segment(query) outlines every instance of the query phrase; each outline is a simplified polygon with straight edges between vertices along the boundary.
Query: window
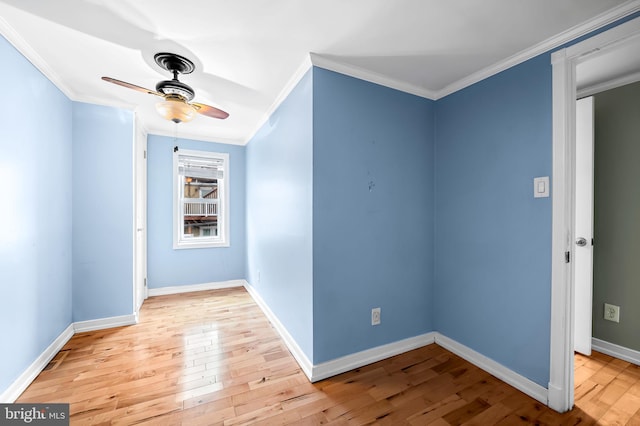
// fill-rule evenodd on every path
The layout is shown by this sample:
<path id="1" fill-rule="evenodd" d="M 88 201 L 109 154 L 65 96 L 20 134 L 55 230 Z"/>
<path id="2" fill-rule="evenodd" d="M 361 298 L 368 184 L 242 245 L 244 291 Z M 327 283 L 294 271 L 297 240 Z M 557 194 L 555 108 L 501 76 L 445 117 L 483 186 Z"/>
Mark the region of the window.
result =
<path id="1" fill-rule="evenodd" d="M 174 150 L 173 166 L 174 184 L 174 249 L 190 248 L 219 247 L 229 246 L 229 205 L 228 200 L 229 158 L 228 154 L 198 151 Z"/>

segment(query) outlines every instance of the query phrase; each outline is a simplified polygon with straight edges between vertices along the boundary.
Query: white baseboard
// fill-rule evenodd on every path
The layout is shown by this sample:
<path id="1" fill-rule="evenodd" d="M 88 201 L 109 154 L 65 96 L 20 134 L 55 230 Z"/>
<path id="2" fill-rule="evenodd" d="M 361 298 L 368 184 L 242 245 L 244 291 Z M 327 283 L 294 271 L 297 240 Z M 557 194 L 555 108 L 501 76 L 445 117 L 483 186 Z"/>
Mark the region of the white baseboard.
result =
<path id="1" fill-rule="evenodd" d="M 633 350 L 622 346 L 607 342 L 596 338 L 592 338 L 592 349 L 597 351 L 623 360 L 632 363 L 636 365 L 640 365 L 640 351 Z"/>
<path id="2" fill-rule="evenodd" d="M 567 400 L 567 392 L 562 388 L 552 383 L 549 383 L 548 396 L 548 406 L 552 409 L 560 413 L 568 411 L 569 402 Z"/>
<path id="3" fill-rule="evenodd" d="M 542 403 L 548 405 L 548 390 L 542 386 L 487 357 L 439 333 L 436 333 L 435 343 L 473 364 Z"/>
<path id="4" fill-rule="evenodd" d="M 315 382 L 351 370 L 434 343 L 439 345 L 485 371 L 544 404 L 548 405 L 548 390 L 540 385 L 487 357 L 437 332 L 432 332 L 369 349 L 315 365 L 305 355 L 283 325 L 254 288 L 245 281 L 245 287 L 255 301 L 273 325 L 300 366 L 311 382 Z"/>
<path id="5" fill-rule="evenodd" d="M 214 282 L 199 284 L 171 286 L 169 287 L 153 288 L 148 289 L 148 295 L 149 297 L 182 293 L 220 289 L 238 287 L 242 287 L 247 282 L 244 280 L 230 280 L 228 281 Z"/>
<path id="6" fill-rule="evenodd" d="M 149 289 L 149 297 L 153 296 L 236 287 L 245 287 L 248 292 L 278 333 L 306 376 L 313 382 L 329 377 L 393 356 L 427 345 L 434 342 L 435 333 L 429 333 L 370 349 L 316 365 L 313 365 L 286 328 L 280 321 L 253 286 L 245 280 L 235 280 L 231 281 L 191 285 L 167 287 L 155 289 Z"/>
<path id="7" fill-rule="evenodd" d="M 136 324 L 137 322 L 137 314 L 133 314 L 114 317 L 72 323 L 57 337 L 51 345 L 44 350 L 41 354 L 0 396 L 0 403 L 13 403 L 31 383 L 71 338 L 76 333 Z"/>
<path id="8" fill-rule="evenodd" d="M 313 366 L 311 362 L 288 331 L 272 311 L 253 286 L 251 286 L 248 282 L 243 280 L 244 282 L 244 286 L 256 303 L 261 309 L 278 333 L 306 376 L 312 381 L 313 373 Z"/>
<path id="9" fill-rule="evenodd" d="M 436 334 L 435 332 L 431 332 L 425 334 L 401 340 L 355 353 L 316 365 L 313 365 L 312 373 L 310 380 L 314 382 L 382 360 L 394 356 L 428 345 L 434 343 Z"/>
<path id="10" fill-rule="evenodd" d="M 0 403 L 14 403 L 15 401 L 33 381 L 69 340 L 73 336 L 74 332 L 73 324 L 70 324 L 41 354 L 0 396 Z"/>
<path id="11" fill-rule="evenodd" d="M 137 323 L 137 315 L 135 314 L 92 320 L 76 322 L 72 325 L 75 333 L 99 330 L 123 326 L 133 325 Z"/>
<path id="12" fill-rule="evenodd" d="M 284 326 L 255 289 L 246 280 L 236 280 L 219 283 L 213 283 L 190 286 L 166 287 L 153 294 L 151 289 L 149 295 L 171 294 L 194 291 L 235 287 L 245 287 L 248 292 L 279 334 L 309 380 L 314 382 L 434 343 L 448 350 L 544 404 L 548 404 L 549 391 L 545 388 L 485 356 L 437 332 L 431 332 L 387 344 L 314 365 L 310 361 Z M 20 376 L 13 384 L 0 395 L 0 403 L 13 403 L 49 362 L 75 333 L 136 324 L 138 317 L 134 314 L 72 323 Z M 640 352 L 622 347 L 593 338 L 592 346 L 596 350 L 640 365 Z"/>

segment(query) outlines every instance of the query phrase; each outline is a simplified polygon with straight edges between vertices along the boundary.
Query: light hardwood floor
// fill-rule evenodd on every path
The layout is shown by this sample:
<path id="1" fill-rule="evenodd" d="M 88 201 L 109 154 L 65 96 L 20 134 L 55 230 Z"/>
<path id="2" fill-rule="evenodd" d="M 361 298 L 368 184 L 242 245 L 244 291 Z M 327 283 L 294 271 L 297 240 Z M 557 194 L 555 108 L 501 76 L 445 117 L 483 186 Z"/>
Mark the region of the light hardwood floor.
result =
<path id="1" fill-rule="evenodd" d="M 408 425 L 505 425 L 528 424 L 553 425 L 626 424 L 640 425 L 640 367 L 597 353 L 590 357 L 576 356 L 576 408 L 569 413 L 558 414 L 444 349 L 434 344 L 313 384 L 309 382 L 259 308 L 243 288 L 152 297 L 143 304 L 140 323 L 134 326 L 76 334 L 16 402 L 70 402 L 71 425 L 95 424 L 214 425 L 258 424 L 347 425 L 353 424 Z"/>

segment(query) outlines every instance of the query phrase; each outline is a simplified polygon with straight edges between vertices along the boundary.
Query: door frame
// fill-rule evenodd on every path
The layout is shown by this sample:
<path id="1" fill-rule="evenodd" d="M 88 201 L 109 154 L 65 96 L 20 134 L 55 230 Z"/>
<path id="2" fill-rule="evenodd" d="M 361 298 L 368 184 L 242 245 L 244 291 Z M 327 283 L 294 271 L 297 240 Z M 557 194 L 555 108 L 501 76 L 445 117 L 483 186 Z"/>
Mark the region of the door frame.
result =
<path id="1" fill-rule="evenodd" d="M 147 223 L 146 219 L 147 215 L 146 211 L 147 197 L 146 159 L 147 147 L 147 132 L 140 121 L 137 112 L 134 116 L 133 152 L 133 161 L 134 165 L 133 172 L 134 189 L 133 198 L 133 241 L 134 245 L 133 262 L 133 310 L 137 323 L 139 316 L 139 312 L 143 302 L 148 296 L 148 287 L 146 286 L 147 268 L 147 250 L 146 233 Z"/>
<path id="2" fill-rule="evenodd" d="M 550 340 L 550 379 L 548 387 L 548 405 L 555 410 L 561 412 L 570 410 L 574 403 L 574 306 L 575 300 L 574 263 L 566 260 L 566 256 L 573 257 L 575 233 L 574 226 L 575 198 L 575 142 L 576 104 L 577 95 L 576 86 L 576 68 L 578 64 L 630 41 L 640 42 L 640 18 L 636 18 L 576 44 L 552 53 L 553 131 L 552 163 L 553 161 L 552 244 L 551 319 Z"/>

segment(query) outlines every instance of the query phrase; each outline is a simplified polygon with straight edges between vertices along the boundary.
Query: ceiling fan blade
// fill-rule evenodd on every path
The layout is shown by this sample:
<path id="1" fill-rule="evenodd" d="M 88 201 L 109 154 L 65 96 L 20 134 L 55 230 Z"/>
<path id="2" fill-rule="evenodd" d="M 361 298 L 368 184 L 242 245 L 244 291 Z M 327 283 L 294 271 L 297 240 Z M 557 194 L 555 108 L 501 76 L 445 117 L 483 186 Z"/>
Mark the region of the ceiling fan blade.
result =
<path id="1" fill-rule="evenodd" d="M 128 88 L 145 93 L 154 95 L 164 97 L 164 95 L 154 90 L 149 89 L 139 86 L 126 82 L 116 79 L 109 77 L 102 77 L 102 80 L 122 86 Z"/>
<path id="2" fill-rule="evenodd" d="M 221 119 L 225 119 L 230 115 L 224 111 L 214 107 L 205 104 L 195 103 L 190 103 L 198 113 L 202 114 L 209 117 Z"/>

